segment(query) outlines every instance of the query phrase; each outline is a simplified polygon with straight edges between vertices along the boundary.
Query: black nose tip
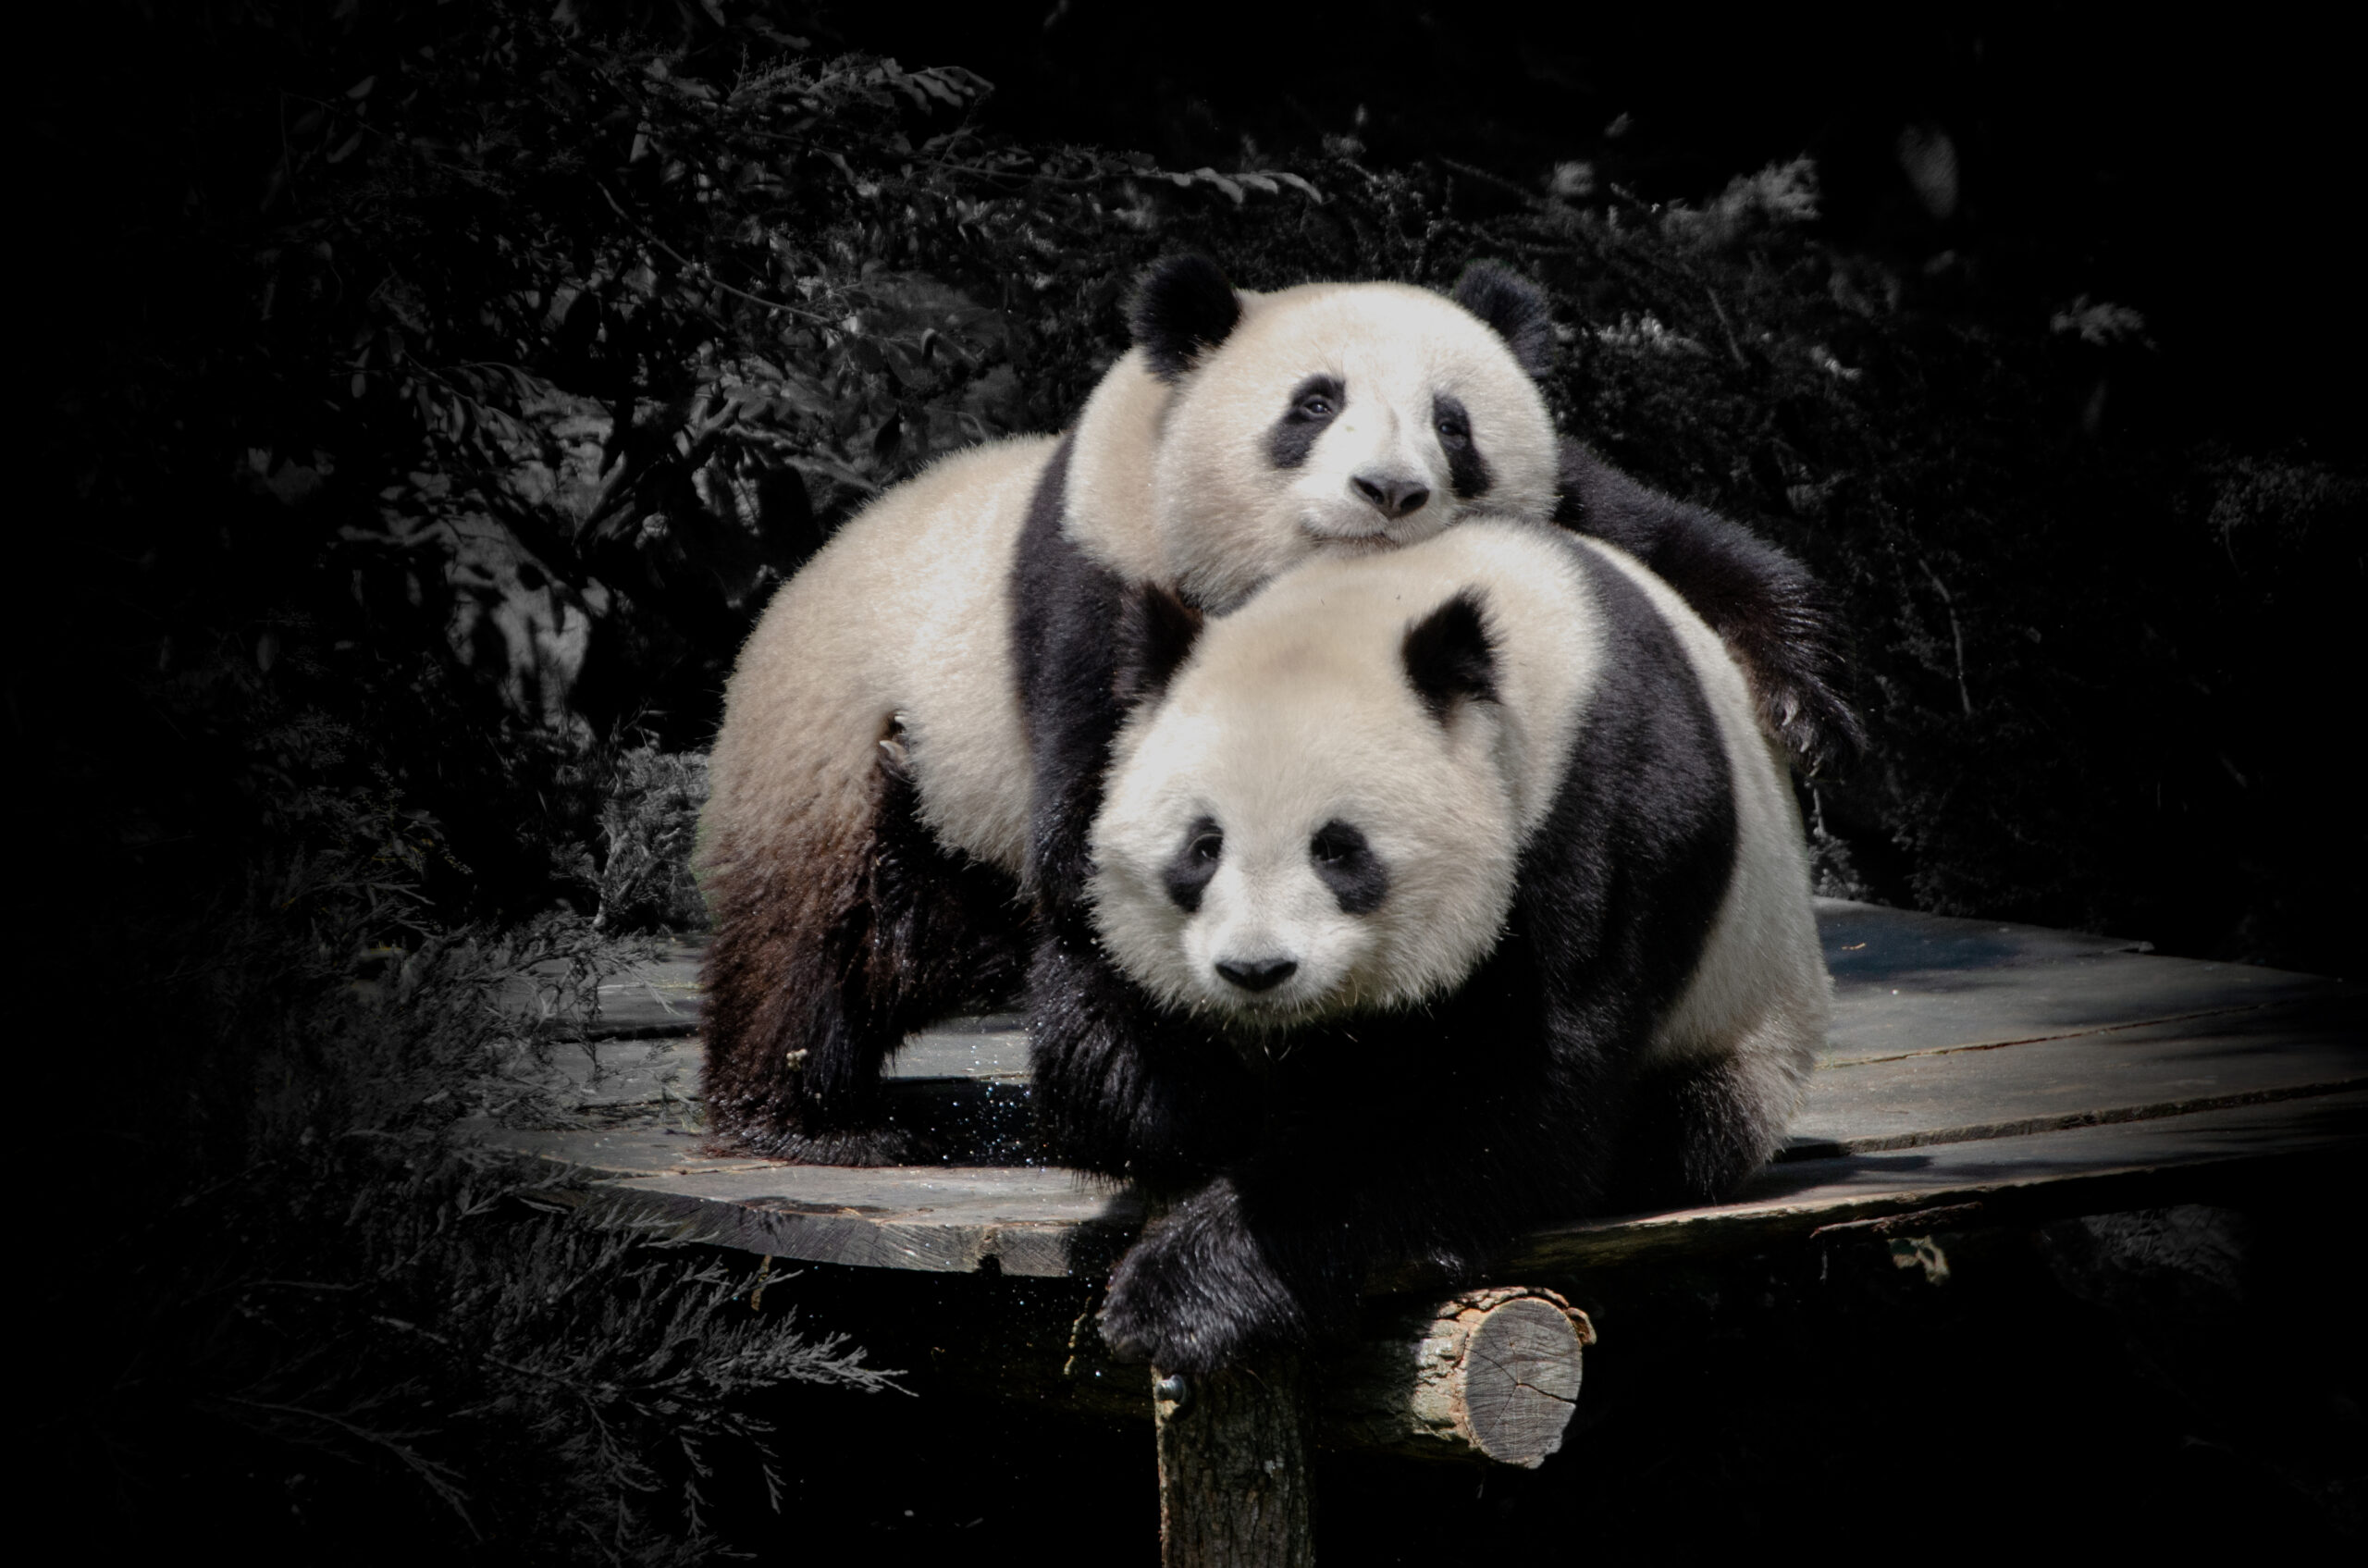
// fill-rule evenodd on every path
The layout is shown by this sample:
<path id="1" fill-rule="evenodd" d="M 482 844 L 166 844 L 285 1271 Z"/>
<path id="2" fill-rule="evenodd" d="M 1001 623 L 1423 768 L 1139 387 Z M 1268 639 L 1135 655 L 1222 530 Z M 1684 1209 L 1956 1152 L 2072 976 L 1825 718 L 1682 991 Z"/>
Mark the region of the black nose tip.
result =
<path id="1" fill-rule="evenodd" d="M 1263 992 L 1279 984 L 1297 970 L 1296 961 L 1287 958 L 1274 958 L 1238 963 L 1220 959 L 1215 966 L 1219 974 L 1232 984 L 1252 992 Z"/>
<path id="2" fill-rule="evenodd" d="M 1351 486 L 1357 494 L 1389 518 L 1396 519 L 1417 510 L 1427 502 L 1428 488 L 1417 481 L 1361 475 L 1352 476 Z"/>

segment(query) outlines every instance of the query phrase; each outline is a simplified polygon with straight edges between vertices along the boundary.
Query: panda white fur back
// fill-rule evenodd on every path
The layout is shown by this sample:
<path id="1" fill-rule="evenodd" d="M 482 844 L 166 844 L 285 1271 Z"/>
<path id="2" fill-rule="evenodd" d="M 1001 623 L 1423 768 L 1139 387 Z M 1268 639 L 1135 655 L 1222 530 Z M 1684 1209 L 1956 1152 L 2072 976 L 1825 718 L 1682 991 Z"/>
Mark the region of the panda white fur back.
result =
<path id="1" fill-rule="evenodd" d="M 1009 672 L 1008 559 L 1053 439 L 1033 438 L 993 444 L 948 456 L 852 520 L 775 596 L 742 653 L 711 760 L 711 819 L 728 829 L 742 855 L 816 821 L 869 824 L 879 745 L 896 724 L 918 783 L 920 814 L 945 846 L 1015 871 L 1024 853 L 1027 821 L 1025 725 Z"/>
<path id="2" fill-rule="evenodd" d="M 1203 1370 L 1346 1318 L 1371 1267 L 1416 1256 L 1468 1279 L 1524 1227 L 1613 1206 L 1715 1201 L 1773 1154 L 1799 1101 L 1831 1009 L 1799 825 L 1779 759 L 1758 725 L 1751 692 L 1716 636 L 1664 585 L 1619 550 L 1523 521 L 1478 519 L 1390 554 L 1306 562 L 1196 631 L 1185 606 L 1141 594 L 1126 620 L 1147 694 L 1119 735 L 1092 840 L 1092 952 L 1066 951 L 1040 982 L 1032 1019 L 1038 1105 L 1079 1163 L 1141 1179 L 1173 1206 L 1114 1272 L 1103 1328 L 1115 1345 L 1172 1369 Z"/>

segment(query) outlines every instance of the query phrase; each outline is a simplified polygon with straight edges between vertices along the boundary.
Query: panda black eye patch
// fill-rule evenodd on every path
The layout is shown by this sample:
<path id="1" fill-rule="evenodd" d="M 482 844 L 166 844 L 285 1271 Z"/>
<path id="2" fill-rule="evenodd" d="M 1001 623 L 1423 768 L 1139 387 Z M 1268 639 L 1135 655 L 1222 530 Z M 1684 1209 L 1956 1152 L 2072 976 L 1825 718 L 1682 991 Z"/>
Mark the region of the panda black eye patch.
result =
<path id="1" fill-rule="evenodd" d="M 1324 824 L 1311 838 L 1309 851 L 1314 870 L 1331 891 L 1343 913 L 1364 916 L 1380 907 L 1390 886 L 1388 870 L 1359 828 L 1337 819 Z"/>
<path id="2" fill-rule="evenodd" d="M 1268 444 L 1269 459 L 1276 468 L 1292 469 L 1302 465 L 1316 440 L 1346 404 L 1346 389 L 1339 378 L 1327 375 L 1315 375 L 1303 379 L 1290 393 L 1283 417 L 1271 429 Z"/>
<path id="3" fill-rule="evenodd" d="M 1493 487 L 1493 473 L 1474 438 L 1469 413 L 1460 400 L 1444 393 L 1435 394 L 1433 407 L 1434 431 L 1449 462 L 1450 487 L 1458 498 L 1469 500 L 1486 493 Z"/>
<path id="4" fill-rule="evenodd" d="M 1198 913 L 1205 887 L 1214 877 L 1222 860 L 1223 834 L 1214 819 L 1204 816 L 1194 821 L 1184 833 L 1182 843 L 1165 869 L 1163 878 L 1170 901 L 1188 913 Z"/>

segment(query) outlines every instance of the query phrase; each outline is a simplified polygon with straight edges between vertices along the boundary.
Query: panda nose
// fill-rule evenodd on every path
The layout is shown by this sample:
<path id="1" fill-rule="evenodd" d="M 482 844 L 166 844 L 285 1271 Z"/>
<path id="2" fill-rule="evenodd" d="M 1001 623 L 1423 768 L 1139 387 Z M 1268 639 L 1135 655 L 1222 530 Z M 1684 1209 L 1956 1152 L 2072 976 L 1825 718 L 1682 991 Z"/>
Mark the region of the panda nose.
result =
<path id="1" fill-rule="evenodd" d="M 1296 961 L 1289 958 L 1271 958 L 1239 963 L 1220 959 L 1214 965 L 1220 975 L 1234 985 L 1252 992 L 1266 991 L 1280 983 L 1297 970 Z"/>
<path id="2" fill-rule="evenodd" d="M 1357 475 L 1350 479 L 1351 488 L 1359 496 L 1391 519 L 1401 517 L 1426 504 L 1429 494 L 1427 488 L 1418 481 L 1377 475 Z"/>

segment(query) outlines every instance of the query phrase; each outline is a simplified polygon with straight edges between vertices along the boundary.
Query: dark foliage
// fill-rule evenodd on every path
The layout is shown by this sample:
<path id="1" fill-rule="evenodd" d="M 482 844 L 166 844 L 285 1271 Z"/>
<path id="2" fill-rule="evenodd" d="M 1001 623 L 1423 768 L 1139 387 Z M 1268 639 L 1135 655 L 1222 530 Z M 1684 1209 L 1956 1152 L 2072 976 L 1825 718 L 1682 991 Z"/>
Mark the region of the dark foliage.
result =
<path id="1" fill-rule="evenodd" d="M 249 881 L 192 909 L 196 891 L 133 863 L 135 904 L 74 911 L 62 944 L 65 971 L 84 984 L 126 970 L 71 1027 L 81 1048 L 35 1061 L 31 1099 L 71 1132 L 37 1169 L 69 1174 L 75 1217 L 26 1282 L 45 1346 L 24 1377 L 35 1488 L 104 1551 L 170 1549 L 195 1522 L 235 1533 L 254 1560 L 697 1562 L 718 1549 L 709 1512 L 719 1482 L 762 1496 L 779 1485 L 754 1397 L 799 1382 L 879 1392 L 894 1385 L 838 1336 L 802 1333 L 783 1289 L 763 1304 L 770 1266 L 603 1211 L 575 1174 L 535 1174 L 485 1154 L 467 1136 L 473 1122 L 547 1117 L 550 1053 L 631 952 L 572 915 L 536 920 L 500 935 L 435 929 L 417 876 L 416 824 L 364 798 L 314 790 L 291 797 L 315 854 L 248 864 Z"/>

